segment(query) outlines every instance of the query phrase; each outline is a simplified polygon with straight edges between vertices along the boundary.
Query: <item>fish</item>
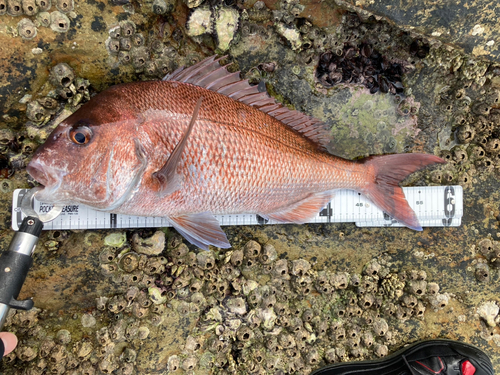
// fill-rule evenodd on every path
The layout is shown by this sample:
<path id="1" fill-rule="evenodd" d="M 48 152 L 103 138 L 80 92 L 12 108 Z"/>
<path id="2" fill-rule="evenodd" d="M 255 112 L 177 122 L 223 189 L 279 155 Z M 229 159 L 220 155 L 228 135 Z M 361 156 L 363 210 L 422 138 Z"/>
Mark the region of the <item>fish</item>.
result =
<path id="1" fill-rule="evenodd" d="M 326 149 L 331 139 L 325 123 L 295 110 L 291 110 L 240 77 L 239 72 L 230 73 L 215 55 L 185 69 L 181 68 L 159 80 L 126 83 L 113 86 L 98 94 L 58 125 L 36 152 L 27 167 L 27 172 L 44 187 L 36 197 L 41 201 L 54 204 L 84 204 L 101 211 L 138 216 L 167 217 L 177 231 L 190 242 L 204 250 L 210 245 L 229 249 L 230 244 L 214 215 L 229 214 L 255 214 L 279 223 L 306 223 L 330 202 L 338 189 L 352 189 L 362 194 L 397 221 L 414 230 L 422 230 L 414 211 L 410 208 L 399 183 L 409 175 L 429 165 L 444 163 L 443 159 L 433 155 L 416 153 L 380 155 L 352 161 L 332 155 Z"/>

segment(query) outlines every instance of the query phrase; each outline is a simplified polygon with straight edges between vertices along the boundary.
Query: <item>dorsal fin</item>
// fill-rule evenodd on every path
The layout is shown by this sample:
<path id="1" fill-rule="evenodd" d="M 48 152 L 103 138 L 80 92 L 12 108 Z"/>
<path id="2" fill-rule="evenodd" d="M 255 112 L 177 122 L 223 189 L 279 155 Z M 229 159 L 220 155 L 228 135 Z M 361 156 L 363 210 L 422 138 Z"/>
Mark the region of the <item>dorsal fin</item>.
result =
<path id="1" fill-rule="evenodd" d="M 250 106 L 254 107 L 278 120 L 294 129 L 324 149 L 331 140 L 325 123 L 321 121 L 295 110 L 291 110 L 284 106 L 273 98 L 269 96 L 267 92 L 260 92 L 257 86 L 251 86 L 248 81 L 240 78 L 240 72 L 230 73 L 226 69 L 228 65 L 222 66 L 218 62 L 225 57 L 217 58 L 212 56 L 188 68 L 180 68 L 162 79 L 166 81 L 175 81 L 192 84 L 198 86 L 220 93 Z"/>

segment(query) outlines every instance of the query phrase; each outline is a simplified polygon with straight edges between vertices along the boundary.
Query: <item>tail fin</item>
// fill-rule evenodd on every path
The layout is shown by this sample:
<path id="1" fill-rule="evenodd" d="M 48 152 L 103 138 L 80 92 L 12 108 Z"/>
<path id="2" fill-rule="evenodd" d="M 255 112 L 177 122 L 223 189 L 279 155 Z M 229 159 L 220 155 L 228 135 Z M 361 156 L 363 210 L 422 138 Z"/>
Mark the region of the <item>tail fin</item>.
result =
<path id="1" fill-rule="evenodd" d="M 374 182 L 362 191 L 377 206 L 399 222 L 414 230 L 422 231 L 422 229 L 414 212 L 409 205 L 399 184 L 403 180 L 410 174 L 427 166 L 438 163 L 446 163 L 443 159 L 433 155 L 410 153 L 408 154 L 395 154 L 391 155 L 373 156 L 362 160 L 367 167 L 370 175 L 374 174 Z"/>

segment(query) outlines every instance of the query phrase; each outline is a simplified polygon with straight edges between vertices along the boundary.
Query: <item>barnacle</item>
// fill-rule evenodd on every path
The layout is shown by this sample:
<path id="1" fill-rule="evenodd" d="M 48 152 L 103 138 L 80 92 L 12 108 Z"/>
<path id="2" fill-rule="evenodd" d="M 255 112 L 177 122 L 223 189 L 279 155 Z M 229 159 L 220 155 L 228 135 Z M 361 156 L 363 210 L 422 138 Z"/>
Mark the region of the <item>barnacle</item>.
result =
<path id="1" fill-rule="evenodd" d="M 7 3 L 7 13 L 12 16 L 19 16 L 23 14 L 22 4 L 21 1 L 17 0 L 8 0 Z"/>
<path id="2" fill-rule="evenodd" d="M 18 32 L 21 37 L 26 40 L 30 40 L 37 36 L 37 29 L 34 24 L 30 19 L 26 18 L 24 18 L 19 22 L 17 26 Z"/>
<path id="3" fill-rule="evenodd" d="M 118 54 L 118 53 L 120 50 L 120 41 L 117 39 L 108 38 L 105 43 L 107 49 L 110 54 Z"/>
<path id="4" fill-rule="evenodd" d="M 60 362 L 67 357 L 67 351 L 65 346 L 56 344 L 52 349 L 50 352 L 48 357 L 51 362 L 56 363 Z"/>
<path id="5" fill-rule="evenodd" d="M 260 255 L 261 249 L 261 245 L 255 241 L 250 241 L 245 244 L 243 251 L 245 257 L 252 259 L 252 258 L 256 258 Z"/>
<path id="6" fill-rule="evenodd" d="M 137 269 L 139 262 L 139 257 L 137 253 L 133 252 L 129 252 L 124 255 L 120 258 L 119 264 L 120 268 L 127 272 L 132 272 Z"/>
<path id="7" fill-rule="evenodd" d="M 29 16 L 33 16 L 37 14 L 39 9 L 35 1 L 36 0 L 22 0 L 22 8 L 25 15 Z"/>
<path id="8" fill-rule="evenodd" d="M 129 52 L 128 51 L 120 50 L 118 53 L 118 60 L 123 64 L 127 64 L 131 62 L 131 57 Z"/>
<path id="9" fill-rule="evenodd" d="M 440 288 L 438 284 L 434 282 L 431 282 L 427 284 L 427 294 L 431 295 L 435 295 L 439 293 Z"/>
<path id="10" fill-rule="evenodd" d="M 349 274 L 348 274 L 344 272 L 339 272 L 341 273 L 337 273 L 333 274 L 330 280 L 331 283 L 335 289 L 346 289 L 349 284 Z"/>
<path id="11" fill-rule="evenodd" d="M 34 360 L 38 355 L 38 351 L 36 347 L 24 346 L 18 349 L 16 354 L 19 359 L 25 362 L 28 362 Z"/>
<path id="12" fill-rule="evenodd" d="M 128 37 L 121 37 L 119 41 L 120 47 L 120 51 L 130 51 L 132 47 L 132 42 L 130 38 Z"/>
<path id="13" fill-rule="evenodd" d="M 172 373 L 176 371 L 180 366 L 180 360 L 178 356 L 177 355 L 173 355 L 168 358 L 167 366 L 167 370 Z"/>
<path id="14" fill-rule="evenodd" d="M 427 282 L 424 280 L 416 280 L 408 283 L 408 288 L 410 292 L 411 293 L 418 296 L 421 296 L 425 294 L 427 290 Z"/>
<path id="15" fill-rule="evenodd" d="M 6 14 L 7 12 L 7 8 L 8 8 L 7 4 L 7 0 L 0 0 L 0 16 Z"/>
<path id="16" fill-rule="evenodd" d="M 166 13 L 168 8 L 167 9 L 167 4 L 165 0 L 154 0 L 152 7 L 153 14 L 154 13 L 160 15 L 162 15 Z"/>
<path id="17" fill-rule="evenodd" d="M 140 319 L 142 319 L 148 316 L 149 312 L 149 311 L 148 307 L 144 307 L 139 304 L 140 303 L 134 302 L 132 305 L 132 314 L 136 317 Z"/>
<path id="18" fill-rule="evenodd" d="M 387 323 L 385 319 L 381 318 L 377 318 L 374 322 L 373 325 L 373 329 L 376 335 L 380 336 L 384 336 L 388 331 L 389 328 Z"/>
<path id="19" fill-rule="evenodd" d="M 150 300 L 155 304 L 159 305 L 164 303 L 167 301 L 167 297 L 165 292 L 159 288 L 157 287 L 150 287 L 149 289 L 148 287 L 148 292 Z M 142 307 L 148 307 L 146 306 L 142 305 L 144 306 Z"/>
<path id="20" fill-rule="evenodd" d="M 147 274 L 148 275 L 161 274 L 165 271 L 166 258 L 162 257 L 157 257 L 153 258 L 149 258 L 143 268 L 143 272 Z"/>
<path id="21" fill-rule="evenodd" d="M 490 277 L 490 271 L 488 265 L 484 263 L 477 263 L 476 265 L 475 272 L 475 276 L 477 280 L 481 282 L 485 282 L 489 281 Z"/>
<path id="22" fill-rule="evenodd" d="M 240 315 L 243 315 L 247 313 L 247 310 L 245 300 L 242 298 L 230 298 L 226 301 L 226 305 L 230 312 Z"/>
<path id="23" fill-rule="evenodd" d="M 378 357 L 382 357 L 387 356 L 388 352 L 388 349 L 386 345 L 382 344 L 376 344 L 374 348 L 374 352 Z"/>
<path id="24" fill-rule="evenodd" d="M 74 1 L 72 0 L 56 0 L 56 6 L 58 10 L 64 13 L 68 13 L 74 10 Z"/>
<path id="25" fill-rule="evenodd" d="M 433 308 L 437 309 L 441 309 L 445 307 L 448 304 L 449 300 L 449 295 L 447 294 L 435 293 L 437 294 L 432 295 L 428 297 L 429 302 Z"/>
<path id="26" fill-rule="evenodd" d="M 111 373 L 118 369 L 118 364 L 115 359 L 114 355 L 110 354 L 108 355 L 107 355 L 100 361 L 98 366 L 100 370 L 104 373 Z"/>
<path id="27" fill-rule="evenodd" d="M 51 0 L 36 0 L 35 3 L 38 8 L 40 12 L 44 12 L 48 11 L 51 7 Z"/>
<path id="28" fill-rule="evenodd" d="M 68 330 L 64 329 L 60 329 L 56 334 L 56 336 L 58 343 L 64 345 L 69 343 L 70 341 L 71 343 L 71 334 Z"/>
<path id="29" fill-rule="evenodd" d="M 215 265 L 215 260 L 211 252 L 201 252 L 197 254 L 197 262 L 199 267 L 205 270 L 209 270 L 213 268 Z"/>
<path id="30" fill-rule="evenodd" d="M 118 295 L 110 299 L 107 306 L 109 311 L 114 312 L 112 313 L 117 313 L 123 310 L 127 306 L 127 302 L 122 296 Z"/>
<path id="31" fill-rule="evenodd" d="M 380 270 L 381 269 L 381 265 L 375 260 L 373 260 L 368 263 L 367 263 L 363 269 L 363 273 L 366 275 L 371 276 L 376 276 Z"/>
<path id="32" fill-rule="evenodd" d="M 37 101 L 36 100 L 29 103 L 28 103 L 27 107 L 26 116 L 31 120 L 37 123 L 39 123 L 43 121 L 46 115 L 46 111 L 44 107 Z"/>
<path id="33" fill-rule="evenodd" d="M 291 273 L 295 276 L 303 276 L 309 271 L 311 267 L 310 263 L 303 259 L 298 259 L 300 260 L 296 260 L 292 261 L 292 268 Z"/>
<path id="34" fill-rule="evenodd" d="M 132 63 L 137 72 L 139 72 L 143 71 L 149 56 L 145 48 L 143 47 L 138 47 L 140 48 L 135 48 L 132 53 Z"/>
<path id="35" fill-rule="evenodd" d="M 51 29 L 57 32 L 63 33 L 68 31 L 69 29 L 70 23 L 69 19 L 65 14 L 58 11 L 55 11 L 51 13 L 51 23 L 50 25 Z"/>

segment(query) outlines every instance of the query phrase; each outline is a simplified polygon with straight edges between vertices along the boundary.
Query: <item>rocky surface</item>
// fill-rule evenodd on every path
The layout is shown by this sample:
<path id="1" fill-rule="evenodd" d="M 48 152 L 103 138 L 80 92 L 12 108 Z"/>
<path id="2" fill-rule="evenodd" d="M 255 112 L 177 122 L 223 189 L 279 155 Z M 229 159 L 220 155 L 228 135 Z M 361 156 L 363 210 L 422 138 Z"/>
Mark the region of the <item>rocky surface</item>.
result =
<path id="1" fill-rule="evenodd" d="M 498 167 L 500 163 L 499 119 L 500 66 L 474 52 L 441 43 L 438 36 L 427 38 L 409 28 L 324 2 L 294 1 L 201 3 L 194 1 L 98 2 L 67 2 L 41 3 L 17 16 L 2 10 L 0 1 L 0 116 L 0 208 L 4 218 L 0 223 L 0 242 L 5 249 L 11 237 L 10 212 L 12 190 L 33 185 L 24 168 L 37 146 L 45 140 L 53 127 L 96 93 L 114 83 L 161 78 L 181 65 L 190 65 L 215 52 L 228 54 L 227 61 L 253 84 L 264 83 L 272 95 L 285 104 L 325 121 L 332 131 L 331 153 L 350 158 L 390 152 L 425 152 L 443 156 L 449 164 L 413 175 L 406 184 L 461 184 L 465 189 L 463 226 L 456 228 L 426 228 L 420 233 L 394 228 L 356 228 L 353 224 L 283 225 L 263 227 L 224 227 L 233 250 L 205 252 L 183 245 L 173 230 L 85 231 L 45 231 L 36 252 L 34 265 L 20 298 L 33 297 L 37 310 L 10 316 L 8 328 L 20 335 L 20 347 L 1 364 L 3 373 L 102 373 L 131 374 L 172 370 L 204 373 L 210 365 L 213 373 L 268 371 L 269 367 L 304 373 L 333 360 L 352 360 L 381 356 L 417 339 L 442 337 L 474 343 L 491 355 L 496 371 L 500 371 L 498 305 L 500 223 Z M 379 335 L 366 318 L 366 311 L 380 314 L 392 334 Z M 342 310 L 364 309 L 354 324 L 338 316 Z M 306 320 L 310 310 L 330 321 L 326 328 Z M 306 350 L 297 344 L 297 334 L 288 323 L 297 322 L 306 338 Z M 338 328 L 354 331 L 360 342 L 335 335 Z M 285 368 L 281 358 L 295 350 L 294 368 Z M 286 283 L 278 283 L 274 272 L 287 265 Z M 276 354 L 260 360 L 259 352 L 277 347 Z M 426 295 L 416 295 L 416 285 L 427 282 Z M 300 307 L 298 315 L 278 308 L 284 305 Z M 351 281 L 369 279 L 368 292 Z M 366 273 L 366 265 L 380 265 L 376 275 Z M 343 288 L 336 280 L 342 275 L 352 283 Z M 250 355 L 251 361 L 242 361 L 241 350 Z M 213 335 L 222 336 L 223 348 L 218 345 Z M 277 344 L 267 336 L 275 332 Z M 430 298 L 432 290 L 442 297 Z M 254 289 L 258 303 L 251 301 Z"/>
<path id="2" fill-rule="evenodd" d="M 414 31 L 456 46 L 462 49 L 465 53 L 480 57 L 484 57 L 492 61 L 500 61 L 500 28 L 499 24 L 500 6 L 496 1 L 485 0 L 467 1 L 463 0 L 451 2 L 445 1 L 436 1 L 430 2 L 422 0 L 407 2 L 372 0 L 339 0 L 337 4 L 342 5 L 348 4 L 355 7 L 386 18 L 405 29 Z"/>

